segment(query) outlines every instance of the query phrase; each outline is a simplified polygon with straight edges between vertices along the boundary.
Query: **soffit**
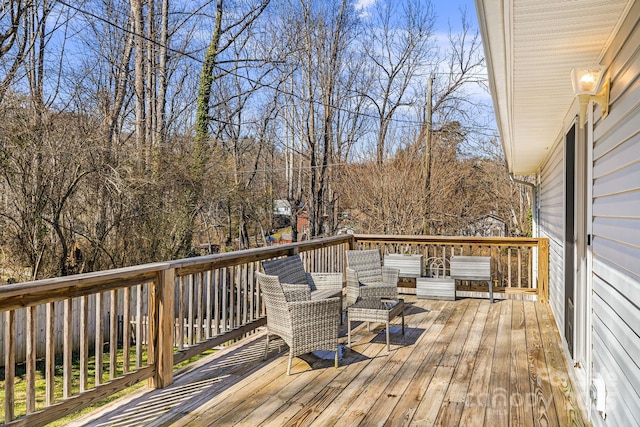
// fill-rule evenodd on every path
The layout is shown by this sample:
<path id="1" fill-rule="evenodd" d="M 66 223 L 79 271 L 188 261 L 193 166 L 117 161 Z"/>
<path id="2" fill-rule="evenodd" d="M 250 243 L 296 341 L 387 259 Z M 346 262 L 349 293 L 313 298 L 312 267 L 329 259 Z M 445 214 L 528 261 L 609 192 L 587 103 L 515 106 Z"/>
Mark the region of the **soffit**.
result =
<path id="1" fill-rule="evenodd" d="M 634 0 L 475 0 L 487 61 L 490 85 L 503 146 L 510 171 L 519 174 L 529 174 L 537 171 L 557 138 L 564 130 L 564 123 L 574 101 L 569 75 L 573 66 L 598 64 Z"/>

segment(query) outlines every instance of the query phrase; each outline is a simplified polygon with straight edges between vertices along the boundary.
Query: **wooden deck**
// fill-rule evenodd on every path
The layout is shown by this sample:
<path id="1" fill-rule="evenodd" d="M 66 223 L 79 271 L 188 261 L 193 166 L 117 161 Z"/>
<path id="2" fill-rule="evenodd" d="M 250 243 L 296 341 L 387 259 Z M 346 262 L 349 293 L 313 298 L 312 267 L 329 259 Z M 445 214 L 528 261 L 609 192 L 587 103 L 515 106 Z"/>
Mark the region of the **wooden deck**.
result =
<path id="1" fill-rule="evenodd" d="M 391 329 L 391 352 L 387 353 L 384 332 L 379 324 L 368 333 L 366 324 L 359 325 L 354 334 L 356 344 L 350 350 L 345 348 L 339 369 L 333 368 L 331 357 L 327 361 L 311 355 L 294 359 L 291 376 L 286 376 L 287 345 L 278 353 L 278 341 L 273 341 L 269 359 L 262 361 L 265 334 L 258 334 L 196 363 L 176 376 L 174 385 L 162 390 L 143 389 L 78 421 L 72 425 L 166 425 L 189 426 L 227 425 L 346 425 L 416 425 L 475 426 L 540 425 L 563 426 L 588 424 L 578 404 L 559 343 L 559 337 L 547 305 L 528 301 L 502 301 L 491 305 L 485 300 L 467 299 L 455 301 L 416 300 L 409 297 L 405 311 L 408 328 L 404 337 L 400 333 L 399 318 Z"/>

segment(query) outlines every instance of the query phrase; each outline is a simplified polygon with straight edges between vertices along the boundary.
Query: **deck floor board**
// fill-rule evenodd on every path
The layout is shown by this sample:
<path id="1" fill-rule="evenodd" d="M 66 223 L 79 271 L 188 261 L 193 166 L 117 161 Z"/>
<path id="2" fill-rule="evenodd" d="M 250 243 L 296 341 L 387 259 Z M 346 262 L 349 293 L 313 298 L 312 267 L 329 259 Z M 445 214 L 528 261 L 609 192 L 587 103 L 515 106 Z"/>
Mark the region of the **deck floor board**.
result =
<path id="1" fill-rule="evenodd" d="M 206 357 L 177 374 L 173 385 L 161 390 L 139 390 L 73 422 L 71 426 L 88 425 L 201 426 L 232 425 L 250 426 L 315 425 L 430 425 L 447 426 L 470 425 L 588 425 L 580 408 L 560 343 L 559 335 L 547 305 L 528 301 L 503 301 L 490 304 L 487 300 L 465 299 L 454 301 L 417 300 L 408 296 L 405 312 L 407 328 L 405 337 L 400 334 L 399 319 L 395 319 L 391 327 L 391 351 L 387 352 L 383 325 L 373 325 L 370 332 L 364 322 L 354 329 L 352 349 L 344 348 L 339 369 L 334 369 L 332 360 L 325 360 L 309 355 L 294 359 L 291 376 L 286 375 L 287 347 L 283 344 L 279 353 L 277 340 L 271 343 L 268 359 L 263 360 L 265 335 L 260 333 Z M 346 344 L 346 333 L 342 330 L 340 340 Z"/>

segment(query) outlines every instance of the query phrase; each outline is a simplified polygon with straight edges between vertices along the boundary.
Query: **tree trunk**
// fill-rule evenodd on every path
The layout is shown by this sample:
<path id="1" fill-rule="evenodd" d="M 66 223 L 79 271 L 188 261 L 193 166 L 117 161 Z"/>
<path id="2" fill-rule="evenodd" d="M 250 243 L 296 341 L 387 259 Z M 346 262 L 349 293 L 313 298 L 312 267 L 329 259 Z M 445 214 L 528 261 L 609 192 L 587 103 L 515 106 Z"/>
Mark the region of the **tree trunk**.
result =
<path id="1" fill-rule="evenodd" d="M 158 73 L 158 92 L 156 109 L 157 113 L 155 130 L 154 163 L 154 174 L 157 175 L 160 168 L 160 148 L 164 146 L 165 142 L 166 116 L 165 112 L 166 106 L 166 96 L 168 85 L 167 67 L 168 51 L 167 47 L 169 42 L 168 33 L 168 0 L 162 0 L 160 39 Z"/>
<path id="2" fill-rule="evenodd" d="M 133 24 L 135 52 L 134 65 L 134 91 L 136 96 L 135 113 L 135 134 L 138 157 L 138 170 L 142 172 L 145 168 L 146 150 L 146 145 L 145 138 L 146 134 L 145 123 L 145 71 L 144 62 L 145 58 L 144 49 L 144 22 L 142 10 L 142 0 L 130 0 L 132 20 Z"/>
<path id="3" fill-rule="evenodd" d="M 193 174 L 195 180 L 201 179 L 204 171 L 204 167 L 206 163 L 207 149 L 206 145 L 209 134 L 209 104 L 211 96 L 211 90 L 214 79 L 213 73 L 216 62 L 220 42 L 223 10 L 223 0 L 217 0 L 214 30 L 203 61 L 200 79 L 196 108 L 195 138 L 195 142 L 193 164 Z"/>

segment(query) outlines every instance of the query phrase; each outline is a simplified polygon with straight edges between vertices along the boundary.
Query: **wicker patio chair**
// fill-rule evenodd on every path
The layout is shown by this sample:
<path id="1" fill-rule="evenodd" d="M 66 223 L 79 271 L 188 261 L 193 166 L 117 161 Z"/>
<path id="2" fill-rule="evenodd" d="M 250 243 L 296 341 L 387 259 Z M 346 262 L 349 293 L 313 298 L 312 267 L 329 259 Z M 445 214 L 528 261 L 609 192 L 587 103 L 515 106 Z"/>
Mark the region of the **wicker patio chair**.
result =
<path id="1" fill-rule="evenodd" d="M 399 269 L 381 266 L 380 254 L 378 250 L 345 250 L 348 266 L 346 270 L 347 280 L 347 292 L 346 305 L 354 304 L 360 297 L 375 297 L 397 299 L 398 295 L 397 286 L 399 274 Z"/>
<path id="2" fill-rule="evenodd" d="M 315 300 L 324 299 L 337 296 L 341 297 L 343 289 L 343 273 L 307 273 L 304 268 L 300 255 L 296 255 L 264 261 L 262 263 L 263 269 L 266 274 L 278 276 L 282 284 L 301 285 L 301 289 L 308 288 L 310 292 L 310 299 Z"/>
<path id="3" fill-rule="evenodd" d="M 340 313 L 340 302 L 338 298 L 331 298 L 313 301 L 308 299 L 309 290 L 304 290 L 298 285 L 281 284 L 277 276 L 268 275 L 256 272 L 257 283 L 263 294 L 267 313 L 267 339 L 265 353 L 267 357 L 270 338 L 274 335 L 280 336 L 290 348 L 287 373 L 289 376 L 293 357 L 319 350 L 326 350 L 335 352 L 335 367 L 338 367 L 338 333 Z"/>

